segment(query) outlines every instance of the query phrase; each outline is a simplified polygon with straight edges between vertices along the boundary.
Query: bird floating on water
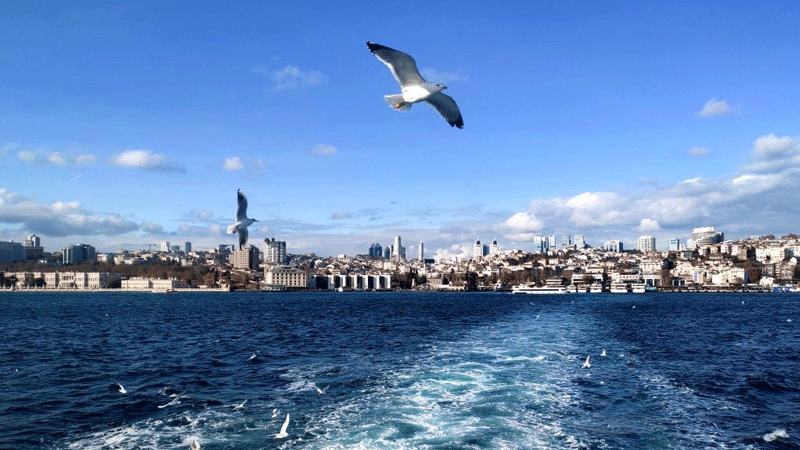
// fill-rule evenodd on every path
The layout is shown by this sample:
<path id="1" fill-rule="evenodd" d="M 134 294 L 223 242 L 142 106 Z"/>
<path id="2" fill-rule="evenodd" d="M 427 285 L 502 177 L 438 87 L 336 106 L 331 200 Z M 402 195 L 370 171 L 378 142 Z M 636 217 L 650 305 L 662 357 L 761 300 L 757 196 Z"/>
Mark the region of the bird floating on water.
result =
<path id="1" fill-rule="evenodd" d="M 193 450 L 200 450 L 200 445 L 196 439 L 194 440 L 193 440 L 190 446 L 190 449 Z"/>
<path id="2" fill-rule="evenodd" d="M 236 222 L 233 224 L 228 226 L 227 231 L 229 234 L 238 233 L 239 237 L 239 248 L 242 249 L 247 242 L 249 233 L 248 232 L 247 227 L 258 220 L 247 217 L 247 212 L 248 202 L 246 197 L 241 190 L 237 190 L 237 203 Z"/>
<path id="3" fill-rule="evenodd" d="M 606 355 L 607 357 L 607 353 L 605 349 L 602 349 L 601 356 L 605 357 Z"/>
<path id="4" fill-rule="evenodd" d="M 289 414 L 288 412 L 281 428 L 279 433 L 275 436 L 276 439 L 280 439 L 284 438 L 288 436 L 287 430 L 290 418 Z"/>
<path id="5" fill-rule="evenodd" d="M 582 369 L 591 367 L 591 363 L 590 360 L 591 356 L 589 355 L 584 362 L 581 367 Z"/>
<path id="6" fill-rule="evenodd" d="M 450 125 L 462 129 L 464 124 L 460 111 L 455 101 L 449 96 L 441 92 L 448 86 L 426 81 L 420 74 L 413 57 L 405 53 L 382 45 L 367 41 L 366 45 L 373 54 L 388 67 L 401 88 L 401 93 L 393 95 L 384 95 L 385 101 L 394 109 L 400 111 L 408 111 L 414 103 L 423 102 L 429 103 Z"/>

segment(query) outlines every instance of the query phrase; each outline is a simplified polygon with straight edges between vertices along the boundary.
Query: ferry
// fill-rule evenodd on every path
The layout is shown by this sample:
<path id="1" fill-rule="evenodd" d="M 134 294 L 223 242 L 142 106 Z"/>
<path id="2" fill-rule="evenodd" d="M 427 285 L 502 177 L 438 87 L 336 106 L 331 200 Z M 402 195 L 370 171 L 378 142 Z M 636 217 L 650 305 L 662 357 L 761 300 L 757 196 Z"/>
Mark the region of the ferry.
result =
<path id="1" fill-rule="evenodd" d="M 522 284 L 513 287 L 511 292 L 514 294 L 567 294 L 568 292 L 565 286 L 537 286 L 534 284 Z"/>
<path id="2" fill-rule="evenodd" d="M 546 281 L 546 286 L 537 286 L 533 283 L 521 284 L 512 288 L 512 294 L 565 294 L 569 292 L 566 286 L 562 285 L 562 280 L 559 278 L 551 278 Z"/>
<path id="3" fill-rule="evenodd" d="M 594 282 L 596 283 L 591 284 L 590 287 L 589 292 L 592 293 L 602 293 L 603 291 L 603 285 L 600 283 Z"/>
<path id="4" fill-rule="evenodd" d="M 610 292 L 613 293 L 628 293 L 628 287 L 626 283 L 622 282 L 613 282 L 611 285 Z"/>
<path id="5" fill-rule="evenodd" d="M 631 291 L 634 293 L 645 293 L 646 291 L 646 287 L 645 283 L 641 282 L 637 283 L 631 283 Z"/>

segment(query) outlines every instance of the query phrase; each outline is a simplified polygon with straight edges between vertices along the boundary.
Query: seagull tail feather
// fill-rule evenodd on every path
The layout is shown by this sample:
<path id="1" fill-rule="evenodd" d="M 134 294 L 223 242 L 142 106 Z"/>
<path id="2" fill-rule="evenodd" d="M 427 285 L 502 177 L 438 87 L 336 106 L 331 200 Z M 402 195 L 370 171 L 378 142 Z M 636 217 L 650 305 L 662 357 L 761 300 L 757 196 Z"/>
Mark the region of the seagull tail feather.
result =
<path id="1" fill-rule="evenodd" d="M 412 104 L 405 101 L 402 94 L 396 94 L 394 95 L 385 95 L 384 98 L 388 105 L 392 108 L 396 110 L 406 112 L 411 108 Z"/>

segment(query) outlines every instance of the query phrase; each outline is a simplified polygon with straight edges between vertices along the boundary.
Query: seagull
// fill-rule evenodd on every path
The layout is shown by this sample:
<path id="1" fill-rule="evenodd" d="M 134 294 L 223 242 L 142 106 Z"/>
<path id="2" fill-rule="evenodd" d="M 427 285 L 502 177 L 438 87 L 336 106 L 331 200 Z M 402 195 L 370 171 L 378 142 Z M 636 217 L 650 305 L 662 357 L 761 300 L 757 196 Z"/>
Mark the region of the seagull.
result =
<path id="1" fill-rule="evenodd" d="M 590 368 L 591 366 L 590 358 L 591 358 L 589 354 L 584 362 L 581 367 L 582 369 L 586 368 Z"/>
<path id="2" fill-rule="evenodd" d="M 315 388 L 318 394 L 321 395 L 325 394 L 325 393 L 330 386 L 331 385 L 328 385 L 323 388 L 318 387 L 320 386 L 315 386 Z"/>
<path id="3" fill-rule="evenodd" d="M 277 416 L 279 412 L 280 411 L 276 408 L 275 407 L 272 411 L 272 418 L 278 417 Z"/>
<path id="4" fill-rule="evenodd" d="M 123 394 L 127 394 L 127 392 L 123 385 L 119 384 L 121 383 L 116 383 L 119 388 L 119 392 Z"/>
<path id="5" fill-rule="evenodd" d="M 405 53 L 382 45 L 367 41 L 366 45 L 373 54 L 382 62 L 388 66 L 394 77 L 401 87 L 401 94 L 383 96 L 391 108 L 401 111 L 407 111 L 411 108 L 412 104 L 424 101 L 428 103 L 452 126 L 462 129 L 464 124 L 460 111 L 455 101 L 449 96 L 440 92 L 448 87 L 442 84 L 427 82 L 419 73 L 414 58 Z"/>
<path id="6" fill-rule="evenodd" d="M 247 210 L 248 202 L 246 196 L 239 190 L 237 190 L 237 197 L 238 205 L 236 215 L 236 222 L 233 224 L 228 226 L 227 231 L 230 234 L 238 232 L 239 238 L 239 248 L 242 250 L 248 239 L 248 232 L 247 227 L 258 220 L 247 217 Z"/>
<path id="7" fill-rule="evenodd" d="M 275 436 L 276 439 L 280 439 L 284 438 L 288 436 L 287 431 L 288 426 L 290 418 L 289 414 L 288 412 L 281 428 L 279 433 Z"/>
<path id="8" fill-rule="evenodd" d="M 235 410 L 239 410 L 243 409 L 245 404 L 246 404 L 248 400 L 246 398 L 242 403 L 235 406 L 234 407 L 233 409 Z"/>
<path id="9" fill-rule="evenodd" d="M 606 355 L 607 357 L 607 353 L 605 349 L 602 349 L 601 356 L 605 357 Z"/>
<path id="10" fill-rule="evenodd" d="M 200 450 L 200 445 L 196 439 L 192 441 L 190 448 L 192 450 Z"/>

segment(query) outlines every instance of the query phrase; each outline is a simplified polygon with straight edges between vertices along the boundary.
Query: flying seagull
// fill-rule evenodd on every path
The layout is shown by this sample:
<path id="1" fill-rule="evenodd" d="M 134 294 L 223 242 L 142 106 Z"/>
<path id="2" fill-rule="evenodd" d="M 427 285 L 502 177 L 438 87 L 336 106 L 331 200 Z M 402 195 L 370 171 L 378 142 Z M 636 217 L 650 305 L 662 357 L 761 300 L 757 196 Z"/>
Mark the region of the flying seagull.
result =
<path id="1" fill-rule="evenodd" d="M 127 394 L 127 392 L 123 385 L 119 384 L 121 383 L 116 383 L 119 388 L 119 392 L 123 394 Z"/>
<path id="2" fill-rule="evenodd" d="M 289 414 L 288 412 L 281 428 L 279 433 L 275 436 L 276 439 L 280 439 L 284 438 L 288 436 L 287 430 L 290 418 Z"/>
<path id="3" fill-rule="evenodd" d="M 243 249 L 248 239 L 248 232 L 247 227 L 258 220 L 247 217 L 247 210 L 248 202 L 246 196 L 239 190 L 237 190 L 237 195 L 238 205 L 236 215 L 236 222 L 233 224 L 228 226 L 227 231 L 230 234 L 238 232 L 239 238 L 239 248 Z"/>
<path id="4" fill-rule="evenodd" d="M 591 366 L 591 357 L 589 356 L 588 355 L 585 361 L 582 365 L 581 368 L 590 368 Z"/>
<path id="5" fill-rule="evenodd" d="M 383 96 L 385 100 L 393 109 L 401 111 L 408 111 L 413 104 L 424 101 L 428 103 L 452 126 L 463 128 L 463 119 L 456 103 L 451 97 L 440 92 L 448 87 L 442 84 L 427 82 L 419 73 L 414 58 L 405 53 L 382 45 L 367 41 L 366 45 L 373 54 L 382 62 L 388 66 L 394 77 L 401 87 L 401 94 Z"/>

